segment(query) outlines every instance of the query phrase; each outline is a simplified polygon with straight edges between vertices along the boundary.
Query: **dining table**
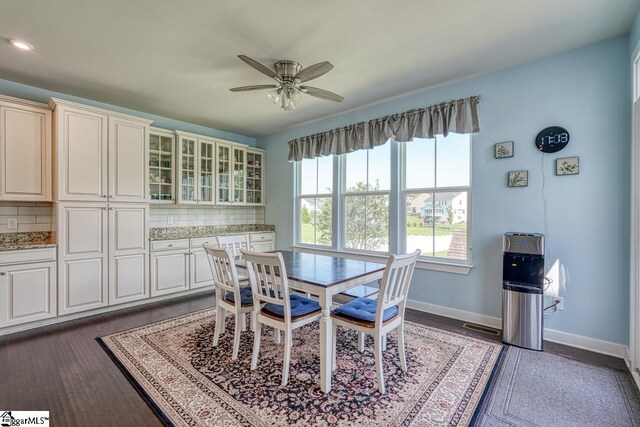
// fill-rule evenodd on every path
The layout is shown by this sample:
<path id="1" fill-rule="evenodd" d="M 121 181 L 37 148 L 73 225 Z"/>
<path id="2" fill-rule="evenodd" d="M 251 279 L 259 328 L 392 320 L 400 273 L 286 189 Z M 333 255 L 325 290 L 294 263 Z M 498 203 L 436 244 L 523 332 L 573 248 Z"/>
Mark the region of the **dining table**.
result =
<path id="1" fill-rule="evenodd" d="M 334 296 L 355 287 L 381 279 L 385 269 L 385 264 L 332 256 L 294 251 L 279 251 L 282 255 L 290 288 L 317 296 L 321 307 L 322 316 L 319 322 L 320 330 L 320 355 L 320 387 L 323 392 L 327 393 L 331 391 L 332 355 L 332 320 L 330 315 Z M 237 258 L 235 262 L 237 269 L 246 273 L 246 261 L 242 258 Z"/>

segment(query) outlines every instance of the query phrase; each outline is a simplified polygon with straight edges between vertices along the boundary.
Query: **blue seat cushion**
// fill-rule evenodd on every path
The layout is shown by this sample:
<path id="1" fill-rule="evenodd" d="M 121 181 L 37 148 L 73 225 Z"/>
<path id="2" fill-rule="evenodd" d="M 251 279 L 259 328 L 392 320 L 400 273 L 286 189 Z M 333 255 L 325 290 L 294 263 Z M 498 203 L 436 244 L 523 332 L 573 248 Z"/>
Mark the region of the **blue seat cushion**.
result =
<path id="1" fill-rule="evenodd" d="M 252 291 L 250 287 L 242 287 L 240 289 L 241 305 L 249 305 L 253 304 L 253 300 Z M 235 302 L 235 297 L 233 292 L 229 292 L 225 295 L 225 299 L 233 303 Z"/>
<path id="2" fill-rule="evenodd" d="M 290 302 L 290 306 L 291 316 L 294 317 L 302 316 L 320 310 L 320 304 L 316 301 L 296 294 L 292 294 L 289 296 Z M 264 306 L 264 310 L 269 313 L 280 317 L 284 317 L 284 306 L 279 304 L 268 303 Z"/>
<path id="3" fill-rule="evenodd" d="M 377 300 L 361 297 L 347 303 L 335 309 L 333 312 L 342 316 L 362 321 L 371 322 L 375 322 L 375 318 L 378 304 Z M 386 321 L 392 318 L 398 314 L 398 306 L 393 306 L 384 310 L 383 315 L 383 321 Z"/>

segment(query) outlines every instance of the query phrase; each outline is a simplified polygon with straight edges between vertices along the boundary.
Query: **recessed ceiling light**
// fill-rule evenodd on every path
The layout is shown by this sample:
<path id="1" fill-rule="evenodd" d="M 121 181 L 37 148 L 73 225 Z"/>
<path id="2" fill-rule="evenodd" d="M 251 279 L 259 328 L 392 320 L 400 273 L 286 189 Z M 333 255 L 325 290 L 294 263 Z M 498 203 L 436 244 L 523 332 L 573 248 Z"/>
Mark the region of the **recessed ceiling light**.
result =
<path id="1" fill-rule="evenodd" d="M 15 39 L 10 39 L 9 42 L 10 44 L 19 49 L 28 51 L 33 50 L 33 46 L 27 42 L 21 40 Z"/>

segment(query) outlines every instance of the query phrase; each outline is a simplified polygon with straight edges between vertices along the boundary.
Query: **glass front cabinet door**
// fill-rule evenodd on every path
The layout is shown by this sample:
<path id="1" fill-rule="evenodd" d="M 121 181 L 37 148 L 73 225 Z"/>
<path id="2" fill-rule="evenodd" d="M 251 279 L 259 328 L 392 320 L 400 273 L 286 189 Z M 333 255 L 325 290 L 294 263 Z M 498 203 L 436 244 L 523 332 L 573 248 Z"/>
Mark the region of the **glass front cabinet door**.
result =
<path id="1" fill-rule="evenodd" d="M 215 142 L 201 139 L 198 141 L 199 147 L 199 184 L 197 200 L 199 204 L 214 204 L 214 189 L 215 183 L 214 168 Z"/>
<path id="2" fill-rule="evenodd" d="M 175 203 L 174 169 L 175 155 L 175 134 L 172 132 L 151 128 L 149 134 L 149 198 L 152 203 Z"/>
<path id="3" fill-rule="evenodd" d="M 219 143 L 216 144 L 217 152 L 217 204 L 229 204 L 231 201 L 231 175 L 230 170 L 231 154 L 231 146 Z"/>
<path id="4" fill-rule="evenodd" d="M 180 157 L 178 179 L 178 203 L 188 204 L 197 202 L 196 175 L 196 166 L 198 142 L 197 138 L 181 135 L 179 135 L 179 153 Z"/>
<path id="5" fill-rule="evenodd" d="M 244 148 L 237 147 L 233 146 L 233 204 L 245 204 L 245 158 L 246 152 Z"/>
<path id="6" fill-rule="evenodd" d="M 246 203 L 249 205 L 264 205 L 263 189 L 264 179 L 263 175 L 264 169 L 264 154 L 261 150 L 247 149 L 246 152 Z"/>

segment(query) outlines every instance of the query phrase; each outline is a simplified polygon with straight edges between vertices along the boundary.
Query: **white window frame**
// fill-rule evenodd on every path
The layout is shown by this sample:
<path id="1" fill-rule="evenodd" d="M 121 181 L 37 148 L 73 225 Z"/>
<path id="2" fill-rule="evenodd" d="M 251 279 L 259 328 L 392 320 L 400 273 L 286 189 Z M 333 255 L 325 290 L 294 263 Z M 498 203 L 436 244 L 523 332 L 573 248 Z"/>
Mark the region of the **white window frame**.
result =
<path id="1" fill-rule="evenodd" d="M 319 248 L 336 248 L 335 219 L 335 209 L 333 206 L 335 203 L 335 185 L 336 165 L 334 159 L 333 166 L 333 171 L 334 181 L 332 187 L 334 192 L 330 193 L 301 194 L 301 184 L 302 162 L 296 162 L 295 166 L 295 176 L 296 198 L 294 217 L 294 225 L 295 245 Z M 332 199 L 332 240 L 331 245 L 312 244 L 308 243 L 302 243 L 301 211 L 302 199 L 317 199 L 320 198 L 327 198 Z M 318 176 L 319 172 L 318 163 L 318 158 L 316 158 L 316 172 L 316 193 L 318 190 Z"/>
<path id="2" fill-rule="evenodd" d="M 346 176 L 348 164 L 347 158 L 348 154 L 341 156 L 340 169 L 341 184 L 340 203 L 340 213 L 338 219 L 340 234 L 339 246 L 340 250 L 354 253 L 371 254 L 381 254 L 388 255 L 393 251 L 392 236 L 392 217 L 391 212 L 393 208 L 391 200 L 391 196 L 393 184 L 391 182 L 389 190 L 365 191 L 359 192 L 347 191 L 346 186 Z M 348 197 L 378 196 L 377 195 L 387 196 L 389 201 L 388 208 L 387 238 L 389 251 L 377 251 L 371 250 L 350 248 L 346 247 L 346 230 L 347 226 L 346 209 L 346 201 Z M 371 150 L 366 150 L 367 154 L 366 171 L 367 180 L 366 184 L 368 189 L 370 184 L 369 179 L 369 155 Z M 390 158 L 389 169 L 390 178 L 392 174 L 393 166 Z M 389 144 L 394 144 L 394 141 L 388 141 Z"/>
<path id="3" fill-rule="evenodd" d="M 361 192 L 346 192 L 346 155 L 333 155 L 333 193 L 311 194 L 301 194 L 301 162 L 294 162 L 294 183 L 295 205 L 293 226 L 294 230 L 294 238 L 293 249 L 313 253 L 352 258 L 375 262 L 385 262 L 390 253 L 406 252 L 406 194 L 431 192 L 436 193 L 467 192 L 467 203 L 465 209 L 467 217 L 467 260 L 461 260 L 441 257 L 427 256 L 420 256 L 416 268 L 467 275 L 473 267 L 472 262 L 472 163 L 471 144 L 469 156 L 469 186 L 464 186 L 409 189 L 405 189 L 406 171 L 406 142 L 388 141 L 391 145 L 390 166 L 391 181 L 389 190 Z M 366 195 L 386 195 L 389 199 L 389 252 L 353 249 L 345 247 L 346 229 L 346 198 L 350 196 L 364 196 Z M 320 198 L 329 196 L 332 200 L 332 242 L 331 246 L 301 243 L 301 199 L 306 198 Z M 367 157 L 367 169 L 370 163 Z M 438 167 L 436 158 L 434 167 Z"/>
<path id="4" fill-rule="evenodd" d="M 401 214 L 398 225 L 399 229 L 400 248 L 404 254 L 407 250 L 406 213 L 407 195 L 411 194 L 428 193 L 434 194 L 433 206 L 434 214 L 437 209 L 435 202 L 435 196 L 439 193 L 467 192 L 467 202 L 465 208 L 467 219 L 467 256 L 465 260 L 427 255 L 420 255 L 419 260 L 430 262 L 443 262 L 458 265 L 469 266 L 472 262 L 472 243 L 471 239 L 472 221 L 472 175 L 471 171 L 472 165 L 471 157 L 472 141 L 472 135 L 469 135 L 469 186 L 461 186 L 437 187 L 437 171 L 438 165 L 437 156 L 438 138 L 443 138 L 440 136 L 435 137 L 436 141 L 434 145 L 434 187 L 416 188 L 406 189 L 406 167 L 407 143 L 420 143 L 418 142 L 404 142 L 399 144 L 400 156 L 400 183 L 401 203 L 405 208 Z M 434 222 L 434 237 L 435 235 L 435 220 Z"/>

